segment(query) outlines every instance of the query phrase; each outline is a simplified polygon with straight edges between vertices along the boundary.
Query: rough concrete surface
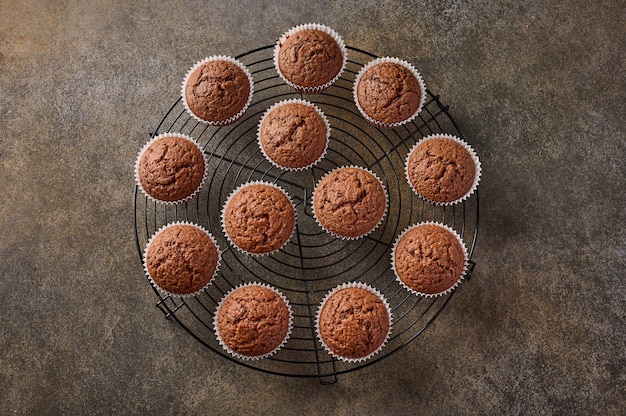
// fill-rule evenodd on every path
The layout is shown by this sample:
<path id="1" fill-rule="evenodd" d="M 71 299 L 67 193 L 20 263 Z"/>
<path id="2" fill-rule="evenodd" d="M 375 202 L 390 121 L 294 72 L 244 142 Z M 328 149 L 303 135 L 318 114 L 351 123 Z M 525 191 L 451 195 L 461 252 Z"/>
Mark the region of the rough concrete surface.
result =
<path id="1" fill-rule="evenodd" d="M 621 415 L 626 411 L 626 209 L 626 79 L 626 8 L 622 1 L 389 1 L 365 0 L 340 2 L 280 1 L 66 1 L 0 1 L 0 414 L 181 415 L 221 414 L 400 415 L 478 414 Z M 234 55 L 274 42 L 286 28 L 311 21 L 327 24 L 341 33 L 346 43 L 379 55 L 401 56 L 419 68 L 429 88 L 441 95 L 482 162 L 480 237 L 474 258 L 477 264 L 472 281 L 462 285 L 440 318 L 407 348 L 373 366 L 340 377 L 337 385 L 322 386 L 316 380 L 283 378 L 252 371 L 210 353 L 154 308 L 155 298 L 142 273 L 133 238 L 132 194 L 134 158 L 151 130 L 178 94 L 183 73 L 199 58 L 212 54 Z"/>

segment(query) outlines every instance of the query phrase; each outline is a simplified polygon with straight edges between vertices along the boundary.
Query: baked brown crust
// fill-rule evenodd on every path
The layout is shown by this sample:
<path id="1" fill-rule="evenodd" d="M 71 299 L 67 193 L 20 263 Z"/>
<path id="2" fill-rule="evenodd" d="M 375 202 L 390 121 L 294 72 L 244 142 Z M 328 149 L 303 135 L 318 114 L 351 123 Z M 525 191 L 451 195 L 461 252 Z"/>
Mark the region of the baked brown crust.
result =
<path id="1" fill-rule="evenodd" d="M 188 107 L 197 117 L 208 122 L 224 122 L 240 113 L 246 105 L 251 92 L 250 80 L 244 71 L 234 63 L 222 60 L 211 60 L 199 66 L 190 74 L 185 85 L 185 97 Z"/>
<path id="2" fill-rule="evenodd" d="M 381 220 L 386 210 L 386 195 L 384 189 L 376 177 L 367 171 L 354 167 L 344 167 L 331 172 L 322 179 L 315 189 L 313 204 L 316 218 L 324 228 L 340 236 L 351 238 L 363 236 L 375 228 Z"/>
<path id="3" fill-rule="evenodd" d="M 167 136 L 156 140 L 148 146 L 143 153 L 139 162 L 138 178 L 144 191 L 155 199 L 170 202 L 182 200 L 193 194 L 201 184 L 205 174 L 205 162 L 201 150 L 189 140 L 174 136 Z"/>
<path id="4" fill-rule="evenodd" d="M 185 224 L 177 224 L 165 228 L 154 237 L 147 250 L 146 257 L 146 267 L 149 274 L 155 284 L 167 292 L 180 295 L 191 294 L 204 288 L 212 279 L 218 266 L 219 254 L 217 247 L 206 233 L 194 226 Z"/>
<path id="5" fill-rule="evenodd" d="M 465 255 L 460 242 L 449 230 L 434 224 L 422 224 L 413 228 L 404 234 L 398 242 L 394 253 L 395 269 L 400 280 L 407 286 L 417 292 L 427 294 L 436 294 L 444 292 L 454 286 L 462 276 L 465 265 Z"/>
<path id="6" fill-rule="evenodd" d="M 459 143 L 452 139 L 444 137 L 436 137 L 418 144 L 409 157 L 407 165 L 407 173 L 409 180 L 416 191 L 424 197 L 436 202 L 452 202 L 461 198 L 469 192 L 473 184 L 476 173 L 475 164 L 469 151 Z"/>
<path id="7" fill-rule="evenodd" d="M 369 117 L 378 122 L 386 124 L 400 123 L 410 118 L 419 108 L 422 94 L 418 80 L 412 72 L 402 65 L 391 62 L 382 62 L 371 67 L 364 72 L 358 82 L 356 89 L 358 102 L 361 108 Z"/>
<path id="8" fill-rule="evenodd" d="M 217 319 L 217 328 L 219 335 L 226 346 L 236 353 L 246 356 L 259 356 L 267 354 L 273 351 L 283 343 L 289 331 L 290 315 L 288 307 L 282 298 L 274 291 L 266 287 L 258 285 L 247 285 L 234 290 L 222 303 L 219 309 Z"/>
<path id="9" fill-rule="evenodd" d="M 232 242 L 241 249 L 250 253 L 259 254 L 269 253 L 282 247 L 289 239 L 293 232 L 295 224 L 295 212 L 293 206 L 287 196 L 278 188 L 264 184 L 253 184 L 244 187 L 234 194 L 225 208 L 224 217 L 224 224 L 225 230 Z"/>
<path id="10" fill-rule="evenodd" d="M 314 163 L 322 156 L 327 144 L 327 126 L 322 116 L 317 112 L 313 106 L 300 103 L 287 103 L 277 107 L 267 114 L 261 125 L 259 135 L 260 143 L 266 155 L 277 164 L 284 167 L 294 169 L 307 167 Z"/>
<path id="11" fill-rule="evenodd" d="M 383 301 L 375 294 L 367 289 L 356 287 L 351 287 L 338 290 L 329 297 L 322 307 L 319 317 L 319 329 L 321 337 L 333 353 L 338 356 L 353 359 L 363 358 L 376 351 L 386 340 L 390 327 L 390 320 L 388 311 Z"/>
<path id="12" fill-rule="evenodd" d="M 284 77 L 297 86 L 312 88 L 321 86 L 333 80 L 341 71 L 343 64 L 343 55 L 339 45 L 332 36 L 320 30 L 314 29 L 304 29 L 290 35 L 279 46 L 277 62 L 281 73 Z"/>

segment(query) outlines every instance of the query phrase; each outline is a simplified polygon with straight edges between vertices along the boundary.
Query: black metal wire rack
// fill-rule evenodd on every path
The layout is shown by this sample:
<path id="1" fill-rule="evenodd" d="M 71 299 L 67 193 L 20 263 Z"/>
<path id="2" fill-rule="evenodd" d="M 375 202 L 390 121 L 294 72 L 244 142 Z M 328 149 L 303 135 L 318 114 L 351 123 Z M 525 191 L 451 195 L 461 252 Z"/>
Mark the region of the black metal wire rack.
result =
<path id="1" fill-rule="evenodd" d="M 148 199 L 135 186 L 133 203 L 136 246 L 141 260 L 148 238 L 162 226 L 175 221 L 191 221 L 202 225 L 215 236 L 223 252 L 220 272 L 212 284 L 202 294 L 185 298 L 164 297 L 153 287 L 158 299 L 157 306 L 167 318 L 176 322 L 202 344 L 216 354 L 249 368 L 276 375 L 319 378 L 322 383 L 336 383 L 337 376 L 374 364 L 398 351 L 415 339 L 437 318 L 455 293 L 435 298 L 416 297 L 396 283 L 390 264 L 390 252 L 396 238 L 407 226 L 422 221 L 439 221 L 451 226 L 460 234 L 468 249 L 470 265 L 465 281 L 470 279 L 475 263 L 471 260 L 478 232 L 479 208 L 478 192 L 461 204 L 445 207 L 430 205 L 413 194 L 405 178 L 403 163 L 412 145 L 424 135 L 441 132 L 462 136 L 446 106 L 428 90 L 425 105 L 419 116 L 410 123 L 394 129 L 379 129 L 363 119 L 353 101 L 352 90 L 354 78 L 362 66 L 376 56 L 349 46 L 347 67 L 338 81 L 322 93 L 302 97 L 280 79 L 273 66 L 273 44 L 236 56 L 252 73 L 255 85 L 253 101 L 243 117 L 234 126 L 212 127 L 196 121 L 187 114 L 180 98 L 172 105 L 150 137 L 169 131 L 183 133 L 196 139 L 204 149 L 209 165 L 209 177 L 198 195 L 185 203 L 174 205 L 159 204 Z M 282 349 L 269 358 L 253 361 L 240 360 L 228 354 L 217 342 L 213 328 L 213 318 L 217 304 L 230 289 L 242 283 L 251 281 L 264 282 L 276 287 L 289 299 L 294 315 L 294 324 L 290 339 Z M 357 363 L 338 362 L 324 350 L 317 339 L 314 323 L 318 305 L 328 291 L 340 283 L 358 281 L 375 286 L 389 302 L 393 316 L 393 327 L 390 339 L 381 352 L 368 361 Z M 264 257 L 246 256 L 229 245 L 221 229 L 220 216 L 222 205 L 232 190 L 241 184 L 253 180 L 275 182 L 289 193 L 297 209 L 297 226 L 290 242 L 278 252 Z M 344 165 L 357 165 L 369 168 L 381 178 L 389 194 L 389 209 L 383 222 L 373 233 L 359 240 L 343 240 L 332 237 L 315 223 L 311 210 L 311 193 L 316 183 L 328 171 Z M 279 170 L 266 160 L 260 150 L 256 138 L 258 122 L 265 110 L 275 102 L 289 98 L 303 98 L 314 103 L 325 113 L 331 124 L 331 139 L 326 157 L 312 169 L 296 172 Z"/>

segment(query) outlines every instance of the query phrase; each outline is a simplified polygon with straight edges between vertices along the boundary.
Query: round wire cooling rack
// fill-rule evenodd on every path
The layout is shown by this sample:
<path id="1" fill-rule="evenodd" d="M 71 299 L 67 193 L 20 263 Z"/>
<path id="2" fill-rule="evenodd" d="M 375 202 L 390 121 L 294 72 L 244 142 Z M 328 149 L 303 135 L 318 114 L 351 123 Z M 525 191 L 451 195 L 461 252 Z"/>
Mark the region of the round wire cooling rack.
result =
<path id="1" fill-rule="evenodd" d="M 196 296 L 185 298 L 165 296 L 153 287 L 158 299 L 157 306 L 167 318 L 175 321 L 197 340 L 216 354 L 249 368 L 272 374 L 295 377 L 317 377 L 323 383 L 335 383 L 338 376 L 373 364 L 400 350 L 416 338 L 436 319 L 456 292 L 434 298 L 416 297 L 398 284 L 390 265 L 390 252 L 397 236 L 409 225 L 422 221 L 437 221 L 447 224 L 458 232 L 468 248 L 470 263 L 465 280 L 470 279 L 475 263 L 471 260 L 478 232 L 479 206 L 478 192 L 462 203 L 450 206 L 434 206 L 417 197 L 410 189 L 404 173 L 404 161 L 412 145 L 423 136 L 442 132 L 462 136 L 446 107 L 429 89 L 423 109 L 413 121 L 395 129 L 382 129 L 372 125 L 362 118 L 353 101 L 352 88 L 355 77 L 362 66 L 377 56 L 348 46 L 348 63 L 340 79 L 322 93 L 303 97 L 283 82 L 277 74 L 273 62 L 273 44 L 247 52 L 237 57 L 252 73 L 255 85 L 253 101 L 238 123 L 223 127 L 208 126 L 190 117 L 179 98 L 170 108 L 150 136 L 171 132 L 184 133 L 196 139 L 203 148 L 208 160 L 209 178 L 195 197 L 181 204 L 161 204 L 150 200 L 135 186 L 133 207 L 137 250 L 141 260 L 148 240 L 161 226 L 176 221 L 192 221 L 204 226 L 215 236 L 223 253 L 219 273 L 208 288 Z M 365 362 L 351 363 L 336 360 L 324 350 L 316 336 L 315 319 L 319 304 L 327 292 L 340 283 L 359 281 L 373 286 L 383 294 L 391 307 L 394 322 L 390 339 L 379 354 Z M 225 351 L 216 340 L 213 323 L 216 306 L 229 290 L 242 283 L 257 281 L 277 287 L 288 298 L 293 311 L 293 330 L 285 346 L 269 358 L 250 361 L 239 360 Z M 220 219 L 222 206 L 233 188 L 255 179 L 279 184 L 291 197 L 297 210 L 297 225 L 291 240 L 278 252 L 262 257 L 248 256 L 230 246 L 221 229 Z M 359 240 L 341 240 L 325 232 L 316 223 L 311 212 L 311 194 L 317 181 L 328 171 L 344 165 L 357 165 L 368 168 L 380 177 L 388 191 L 389 203 L 386 217 L 374 232 Z M 274 103 L 289 98 L 303 98 L 317 105 L 331 122 L 331 137 L 325 158 L 312 168 L 302 171 L 283 171 L 267 161 L 259 148 L 256 136 L 258 123 L 265 110 Z"/>

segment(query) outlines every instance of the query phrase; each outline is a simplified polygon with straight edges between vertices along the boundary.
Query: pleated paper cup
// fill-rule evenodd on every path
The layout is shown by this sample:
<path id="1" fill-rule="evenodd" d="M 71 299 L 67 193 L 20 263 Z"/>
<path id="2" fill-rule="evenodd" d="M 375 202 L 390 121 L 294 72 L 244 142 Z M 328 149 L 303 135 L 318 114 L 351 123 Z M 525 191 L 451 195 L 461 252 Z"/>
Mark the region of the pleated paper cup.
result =
<path id="1" fill-rule="evenodd" d="M 293 313 L 288 300 L 279 290 L 265 283 L 260 283 L 252 282 L 250 283 L 246 283 L 232 289 L 223 297 L 217 306 L 213 322 L 216 338 L 223 349 L 233 356 L 241 360 L 260 360 L 271 356 L 281 349 L 287 342 L 291 334 L 293 326 Z M 220 330 L 219 319 L 221 308 L 223 307 L 224 303 L 232 294 L 241 289 L 249 286 L 259 286 L 270 290 L 276 294 L 284 303 L 288 311 L 289 317 L 288 326 L 285 337 L 283 339 L 275 348 L 265 353 L 257 355 L 248 355 L 239 353 L 233 349 L 234 345 L 228 345 L 228 341 L 225 341 Z M 239 305 L 240 309 L 245 307 L 245 305 Z M 254 314 L 254 311 L 249 312 Z"/>

